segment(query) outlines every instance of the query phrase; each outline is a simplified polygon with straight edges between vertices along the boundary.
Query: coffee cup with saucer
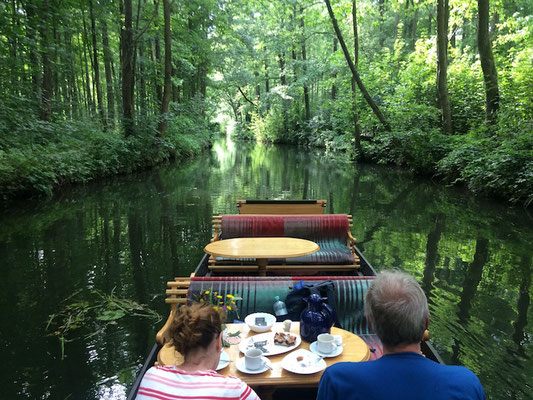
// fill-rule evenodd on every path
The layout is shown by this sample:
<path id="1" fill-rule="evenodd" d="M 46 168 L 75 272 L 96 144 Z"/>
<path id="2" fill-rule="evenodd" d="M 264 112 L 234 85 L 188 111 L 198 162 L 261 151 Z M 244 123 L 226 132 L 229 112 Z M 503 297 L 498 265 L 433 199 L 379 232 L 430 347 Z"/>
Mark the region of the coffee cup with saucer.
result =
<path id="1" fill-rule="evenodd" d="M 244 357 L 237 359 L 236 366 L 238 370 L 244 373 L 251 374 L 257 374 L 267 371 L 265 370 L 271 369 L 269 358 L 263 357 L 263 352 L 259 349 L 255 348 L 251 348 L 246 351 Z"/>
<path id="2" fill-rule="evenodd" d="M 337 356 L 341 354 L 343 350 L 342 341 L 342 337 L 339 335 L 333 335 L 325 333 L 318 335 L 317 340 L 310 345 L 310 350 L 314 353 L 324 357 L 333 357 Z M 337 344 L 339 340 L 342 343 Z"/>

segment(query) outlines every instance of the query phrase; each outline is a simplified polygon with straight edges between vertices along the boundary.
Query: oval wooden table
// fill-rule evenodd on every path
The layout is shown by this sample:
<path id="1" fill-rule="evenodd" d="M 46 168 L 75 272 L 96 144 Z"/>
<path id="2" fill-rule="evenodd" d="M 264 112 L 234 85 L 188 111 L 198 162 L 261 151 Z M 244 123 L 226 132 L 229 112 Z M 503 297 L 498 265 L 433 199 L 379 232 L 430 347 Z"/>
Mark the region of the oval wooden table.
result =
<path id="1" fill-rule="evenodd" d="M 281 258 L 291 258 L 314 254 L 320 250 L 319 245 L 314 242 L 309 240 L 287 237 L 254 237 L 252 238 L 238 238 L 219 240 L 210 243 L 204 249 L 205 252 L 216 257 L 225 257 L 239 259 L 255 258 L 259 269 L 259 276 L 266 276 L 266 267 L 268 264 L 268 259 Z"/>
<path id="2" fill-rule="evenodd" d="M 231 360 L 228 366 L 218 371 L 221 374 L 226 376 L 230 375 L 238 377 L 255 389 L 263 400 L 271 397 L 276 388 L 285 388 L 292 387 L 296 388 L 311 387 L 317 387 L 323 371 L 313 374 L 305 375 L 297 374 L 284 370 L 281 365 L 283 358 L 290 353 L 285 353 L 268 357 L 272 364 L 272 369 L 259 374 L 249 374 L 241 373 L 236 367 L 236 361 L 244 355 L 239 352 L 239 345 L 237 344 L 224 349 L 228 354 Z M 330 332 L 335 335 L 341 335 L 345 345 L 342 354 L 336 357 L 323 358 L 328 366 L 341 362 L 349 361 L 354 362 L 367 361 L 370 356 L 369 348 L 361 338 L 351 332 L 338 328 L 333 327 Z M 183 358 L 171 345 L 165 345 L 158 354 L 158 364 L 163 365 L 181 364 Z M 242 340 L 257 334 L 249 330 L 247 324 L 227 324 L 230 333 L 240 331 Z M 299 335 L 299 322 L 292 322 L 291 327 L 291 332 Z M 276 322 L 271 331 L 283 331 L 282 324 Z M 309 349 L 310 343 L 302 341 L 297 349 Z"/>

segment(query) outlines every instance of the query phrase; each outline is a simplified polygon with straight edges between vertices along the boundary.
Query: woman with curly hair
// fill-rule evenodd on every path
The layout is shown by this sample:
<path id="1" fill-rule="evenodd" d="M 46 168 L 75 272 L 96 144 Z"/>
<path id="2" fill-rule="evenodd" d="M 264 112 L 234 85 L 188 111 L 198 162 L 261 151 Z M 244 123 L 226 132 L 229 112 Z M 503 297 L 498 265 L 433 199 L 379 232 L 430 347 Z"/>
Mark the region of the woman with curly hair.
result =
<path id="1" fill-rule="evenodd" d="M 171 342 L 184 358 L 184 362 L 180 365 L 164 366 L 156 366 L 149 369 L 143 378 L 136 399 L 186 399 L 190 398 L 199 399 L 220 399 L 259 400 L 258 396 L 246 383 L 235 377 L 226 377 L 217 373 L 215 369 L 218 365 L 222 348 L 222 337 L 221 320 L 218 313 L 212 306 L 205 304 L 195 304 L 188 306 L 181 306 L 177 311 L 169 331 Z"/>

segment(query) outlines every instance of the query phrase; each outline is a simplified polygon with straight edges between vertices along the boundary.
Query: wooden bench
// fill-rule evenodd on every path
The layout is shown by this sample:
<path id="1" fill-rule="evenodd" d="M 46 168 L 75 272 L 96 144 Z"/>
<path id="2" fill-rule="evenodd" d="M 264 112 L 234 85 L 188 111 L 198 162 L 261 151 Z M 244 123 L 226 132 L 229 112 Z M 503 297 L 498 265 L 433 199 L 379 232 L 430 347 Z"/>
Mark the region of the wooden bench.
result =
<path id="1" fill-rule="evenodd" d="M 171 310 L 167 321 L 157 334 L 156 341 L 162 346 L 168 342 L 168 330 L 174 318 L 178 305 L 198 300 L 201 294 L 207 290 L 216 292 L 222 296 L 229 294 L 243 298 L 236 301 L 238 313 L 228 315 L 228 323 L 234 319 L 243 320 L 248 315 L 255 312 L 262 312 L 273 313 L 274 296 L 279 296 L 283 301 L 296 283 L 302 281 L 314 284 L 327 281 L 333 282 L 335 289 L 336 314 L 341 328 L 356 334 L 366 342 L 370 349 L 370 361 L 383 356 L 383 348 L 381 342 L 367 322 L 364 310 L 364 297 L 375 276 L 294 276 L 272 277 L 253 277 L 247 276 L 235 277 L 196 277 L 192 274 L 187 278 L 176 278 L 168 283 L 166 303 L 171 305 Z M 426 330 L 422 341 L 427 341 L 430 333 Z"/>
<path id="2" fill-rule="evenodd" d="M 341 214 L 325 214 L 321 215 L 231 215 L 213 216 L 214 235 L 212 241 L 241 237 L 292 237 L 311 240 L 315 242 L 320 246 L 320 250 L 312 255 L 294 258 L 280 259 L 270 259 L 267 268 L 267 272 L 287 274 L 352 271 L 359 268 L 359 258 L 355 250 L 356 239 L 352 236 L 350 229 L 353 221 L 351 215 Z M 254 259 L 233 259 L 210 256 L 209 261 L 209 269 L 214 272 L 252 272 L 257 270 Z"/>
<path id="3" fill-rule="evenodd" d="M 290 215 L 313 214 L 324 214 L 326 205 L 326 200 L 237 200 L 237 206 L 240 214 L 242 215 L 246 214 L 279 215 Z"/>
<path id="4" fill-rule="evenodd" d="M 185 300 L 192 301 L 198 300 L 201 294 L 207 290 L 217 293 L 223 297 L 227 294 L 238 295 L 243 299 L 236 301 L 238 313 L 228 315 L 228 322 L 233 322 L 233 319 L 244 320 L 245 316 L 255 312 L 273 312 L 274 297 L 279 296 L 283 301 L 296 283 L 303 280 L 307 283 L 317 283 L 325 281 L 332 281 L 335 287 L 336 314 L 340 323 L 340 327 L 358 335 L 368 344 L 371 350 L 370 360 L 382 357 L 382 347 L 381 343 L 368 324 L 364 312 L 364 296 L 373 281 L 374 276 L 314 276 L 252 277 L 248 276 L 236 277 L 192 277 L 188 278 L 177 278 L 176 282 L 189 282 L 188 294 Z M 172 305 L 169 317 L 162 329 L 158 333 L 156 339 L 159 344 L 163 345 L 168 341 L 167 332 L 174 317 L 178 304 L 182 304 L 182 301 L 177 302 L 174 292 L 167 291 L 170 295 L 165 301 Z M 167 283 L 174 288 L 175 282 Z"/>
<path id="5" fill-rule="evenodd" d="M 167 298 L 165 298 L 165 303 L 170 304 L 171 308 L 170 314 L 165 324 L 156 335 L 156 342 L 161 345 L 165 344 L 166 339 L 165 335 L 173 319 L 178 306 L 182 304 L 186 304 L 188 300 L 188 296 L 191 278 L 195 276 L 193 272 L 190 277 L 176 277 L 174 281 L 167 282 L 168 289 L 166 291 Z"/>

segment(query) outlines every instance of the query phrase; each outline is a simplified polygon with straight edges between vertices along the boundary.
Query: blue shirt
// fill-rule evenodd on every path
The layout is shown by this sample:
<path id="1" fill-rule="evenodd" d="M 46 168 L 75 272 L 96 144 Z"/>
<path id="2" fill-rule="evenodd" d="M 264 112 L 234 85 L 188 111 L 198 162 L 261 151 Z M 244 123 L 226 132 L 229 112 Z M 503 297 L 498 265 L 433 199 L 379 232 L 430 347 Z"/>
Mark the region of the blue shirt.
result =
<path id="1" fill-rule="evenodd" d="M 321 378 L 319 385 L 317 400 L 389 400 L 393 399 L 398 400 L 448 400 L 453 399 L 484 400 L 485 396 L 483 388 L 475 374 L 465 367 L 442 365 L 427 359 L 422 355 L 411 352 L 406 352 L 386 355 L 374 361 L 355 363 L 347 362 L 335 364 L 327 368 Z"/>

